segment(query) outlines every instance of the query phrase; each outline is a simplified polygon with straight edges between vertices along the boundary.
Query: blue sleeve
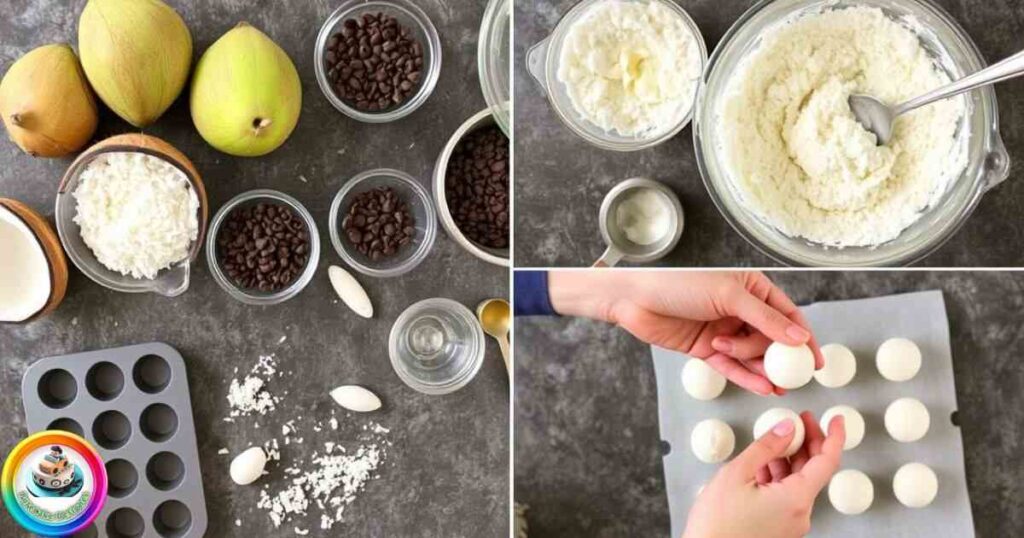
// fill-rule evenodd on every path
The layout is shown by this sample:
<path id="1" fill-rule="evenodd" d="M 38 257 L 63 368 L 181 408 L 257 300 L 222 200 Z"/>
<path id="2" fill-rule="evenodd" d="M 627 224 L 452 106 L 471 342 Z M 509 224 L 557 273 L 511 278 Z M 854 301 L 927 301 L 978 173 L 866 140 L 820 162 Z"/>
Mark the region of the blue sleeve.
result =
<path id="1" fill-rule="evenodd" d="M 514 316 L 557 315 L 550 302 L 548 286 L 548 273 L 544 271 L 514 271 Z"/>

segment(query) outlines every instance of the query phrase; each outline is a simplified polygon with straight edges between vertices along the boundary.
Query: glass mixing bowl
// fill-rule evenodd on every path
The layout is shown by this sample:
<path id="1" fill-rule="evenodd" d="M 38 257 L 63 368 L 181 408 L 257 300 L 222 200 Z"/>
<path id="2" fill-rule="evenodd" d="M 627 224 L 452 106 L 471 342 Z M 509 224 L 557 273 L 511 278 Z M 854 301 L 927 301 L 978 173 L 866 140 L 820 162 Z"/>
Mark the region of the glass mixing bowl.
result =
<path id="1" fill-rule="evenodd" d="M 477 55 L 478 69 L 482 92 L 496 122 L 506 135 L 510 137 L 510 81 L 511 57 L 510 53 L 511 43 L 511 0 L 490 0 L 484 14 L 478 40 L 478 51 Z"/>
<path id="2" fill-rule="evenodd" d="M 1009 158 L 998 131 L 998 114 L 995 93 L 990 86 L 964 95 L 967 110 L 958 132 L 966 138 L 968 162 L 963 173 L 951 185 L 935 205 L 925 210 L 919 219 L 893 240 L 873 247 L 830 247 L 801 238 L 786 236 L 748 210 L 742 203 L 742 194 L 729 176 L 722 157 L 718 113 L 729 78 L 744 59 L 760 45 L 760 38 L 769 27 L 801 14 L 858 6 L 878 7 L 895 20 L 911 16 L 920 24 L 914 26 L 924 47 L 953 80 L 983 68 L 985 61 L 974 42 L 949 14 L 929 0 L 762 0 L 747 11 L 730 29 L 712 55 L 699 90 L 693 127 L 695 151 L 700 172 L 713 202 L 733 228 L 760 251 L 782 263 L 792 265 L 855 267 L 905 265 L 920 260 L 938 248 L 958 230 L 977 205 L 983 194 L 1006 178 L 1009 171 Z"/>
<path id="3" fill-rule="evenodd" d="M 591 144 L 604 149 L 618 151 L 635 151 L 655 146 L 673 137 L 689 123 L 697 104 L 691 106 L 689 111 L 676 122 L 659 131 L 649 132 L 639 136 L 623 136 L 616 132 L 606 131 L 586 119 L 575 110 L 564 84 L 558 80 L 558 69 L 565 40 L 571 28 L 592 6 L 606 0 L 583 0 L 574 6 L 560 19 L 551 35 L 529 49 L 527 53 L 527 66 L 530 73 L 545 90 L 553 109 L 564 124 L 576 134 Z M 700 29 L 684 9 L 671 0 L 625 0 L 644 2 L 658 2 L 680 16 L 698 43 L 702 71 L 707 62 L 707 50 Z"/>
<path id="4" fill-rule="evenodd" d="M 148 135 L 129 133 L 108 138 L 94 145 L 80 155 L 69 167 L 61 181 L 55 200 L 55 215 L 56 227 L 63 247 L 76 267 L 91 280 L 109 289 L 129 293 L 155 293 L 168 297 L 175 297 L 188 290 L 192 266 L 201 251 L 206 230 L 209 205 L 203 181 L 191 161 L 183 154 L 165 141 Z M 79 185 L 81 174 L 90 162 L 106 153 L 117 153 L 121 152 L 146 154 L 163 160 L 181 171 L 188 182 L 188 186 L 196 195 L 199 201 L 197 217 L 199 227 L 196 239 L 192 241 L 187 257 L 158 272 L 154 279 L 136 278 L 111 270 L 100 262 L 82 237 L 79 225 L 74 222 L 77 212 L 77 203 L 74 194 Z"/>
<path id="5" fill-rule="evenodd" d="M 362 173 L 347 181 L 339 190 L 332 202 L 328 223 L 330 237 L 335 250 L 346 263 L 361 273 L 375 277 L 395 277 L 411 271 L 425 259 L 433 247 L 437 232 L 437 220 L 435 208 L 426 189 L 412 175 L 393 169 L 374 169 Z M 358 251 L 344 235 L 341 225 L 356 195 L 373 189 L 386 187 L 393 189 L 406 204 L 414 220 L 415 231 L 412 241 L 401 248 L 393 255 L 374 260 Z"/>
<path id="6" fill-rule="evenodd" d="M 320 248 L 320 239 L 315 220 L 306 208 L 296 199 L 284 193 L 268 189 L 256 189 L 239 194 L 222 206 L 211 221 L 206 247 L 206 256 L 211 274 L 219 286 L 235 299 L 247 304 L 256 305 L 269 305 L 278 304 L 290 299 L 300 293 L 314 278 L 319 264 Z M 235 283 L 222 269 L 217 246 L 217 241 L 221 226 L 232 212 L 237 208 L 246 209 L 262 202 L 287 206 L 304 222 L 309 238 L 309 257 L 303 269 L 291 284 L 279 290 L 271 292 L 264 292 L 257 289 L 244 288 Z"/>
<path id="7" fill-rule="evenodd" d="M 337 110 L 354 119 L 368 123 L 386 123 L 405 117 L 423 105 L 432 93 L 438 80 L 442 62 L 442 52 L 440 40 L 437 30 L 425 12 L 415 3 L 409 0 L 349 0 L 337 8 L 324 23 L 318 34 L 315 46 L 314 66 L 317 82 L 325 97 Z M 408 27 L 423 47 L 423 78 L 417 90 L 396 108 L 378 112 L 365 112 L 357 109 L 336 95 L 330 81 L 325 57 L 330 37 L 340 31 L 345 20 L 368 14 L 382 13 L 396 18 L 404 26 Z"/>

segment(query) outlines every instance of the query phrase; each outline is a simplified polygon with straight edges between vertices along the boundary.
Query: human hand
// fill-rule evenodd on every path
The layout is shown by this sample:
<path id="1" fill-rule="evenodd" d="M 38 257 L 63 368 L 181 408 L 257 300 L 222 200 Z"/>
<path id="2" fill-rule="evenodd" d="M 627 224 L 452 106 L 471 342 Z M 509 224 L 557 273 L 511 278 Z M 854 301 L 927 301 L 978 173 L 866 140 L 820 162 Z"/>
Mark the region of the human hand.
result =
<path id="1" fill-rule="evenodd" d="M 591 317 L 618 324 L 645 342 L 702 359 L 735 384 L 758 394 L 785 394 L 784 390 L 773 385 L 764 375 L 763 353 L 774 340 L 791 346 L 807 344 L 815 355 L 816 369 L 825 365 L 820 349 L 800 311 L 787 296 L 761 272 L 703 271 L 642 272 L 618 271 L 553 271 L 549 273 L 549 292 L 552 305 L 561 314 Z"/>
<path id="2" fill-rule="evenodd" d="M 803 537 L 809 532 L 811 513 L 815 499 L 838 469 L 845 440 L 844 418 L 840 415 L 831 419 L 826 438 L 811 414 L 806 412 L 800 414 L 805 430 L 805 440 L 801 449 L 788 460 L 781 457 L 794 435 L 794 425 L 791 419 L 783 420 L 719 470 L 699 495 L 690 512 L 683 538 L 788 538 Z"/>

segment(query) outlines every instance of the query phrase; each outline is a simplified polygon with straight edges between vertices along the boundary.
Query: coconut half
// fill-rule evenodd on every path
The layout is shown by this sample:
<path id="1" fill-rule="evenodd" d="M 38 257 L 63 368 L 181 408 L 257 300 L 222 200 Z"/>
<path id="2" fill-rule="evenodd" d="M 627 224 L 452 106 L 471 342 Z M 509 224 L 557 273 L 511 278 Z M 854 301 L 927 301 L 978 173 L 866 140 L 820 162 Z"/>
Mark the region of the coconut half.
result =
<path id="1" fill-rule="evenodd" d="M 52 289 L 51 270 L 43 247 L 36 235 L 22 219 L 7 208 L 0 204 L 0 249 L 4 254 L 0 259 L 0 322 L 22 322 L 44 309 L 50 297 Z"/>

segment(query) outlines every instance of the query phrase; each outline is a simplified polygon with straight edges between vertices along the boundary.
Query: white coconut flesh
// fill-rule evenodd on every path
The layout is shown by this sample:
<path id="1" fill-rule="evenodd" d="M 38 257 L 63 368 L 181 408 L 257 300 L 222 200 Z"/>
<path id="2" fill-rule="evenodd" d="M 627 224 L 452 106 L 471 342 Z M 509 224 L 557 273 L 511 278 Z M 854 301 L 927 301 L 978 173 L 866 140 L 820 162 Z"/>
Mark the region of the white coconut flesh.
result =
<path id="1" fill-rule="evenodd" d="M 51 290 L 51 278 L 49 265 L 43 248 L 33 232 L 24 221 L 4 206 L 0 206 L 0 251 L 4 255 L 0 255 L 0 322 L 17 322 L 24 321 L 44 308 L 50 296 Z"/>

